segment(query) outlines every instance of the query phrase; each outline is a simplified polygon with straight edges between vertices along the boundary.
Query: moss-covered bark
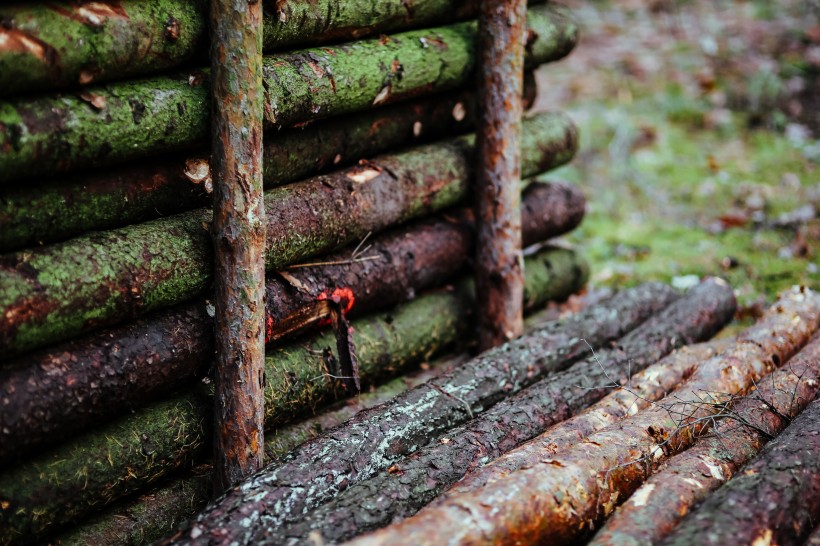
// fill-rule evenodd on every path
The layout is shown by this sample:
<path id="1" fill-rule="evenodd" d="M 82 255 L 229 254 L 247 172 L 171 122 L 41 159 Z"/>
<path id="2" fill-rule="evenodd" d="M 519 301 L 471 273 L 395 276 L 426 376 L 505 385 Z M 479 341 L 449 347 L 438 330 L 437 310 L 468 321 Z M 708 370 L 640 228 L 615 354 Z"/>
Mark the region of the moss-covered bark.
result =
<path id="1" fill-rule="evenodd" d="M 107 232 L 96 233 L 51 246 L 0 256 L 0 349 L 5 357 L 133 317 L 192 298 L 209 287 L 213 269 L 212 244 L 208 229 L 211 211 L 197 210 Z M 269 271 L 358 240 L 369 234 L 463 201 L 469 194 L 468 188 L 472 173 L 472 138 L 464 137 L 455 140 L 416 148 L 401 153 L 381 156 L 358 166 L 268 191 L 264 196 L 267 221 L 266 265 Z M 573 127 L 567 125 L 564 118 L 542 113 L 527 121 L 522 146 L 522 173 L 529 177 L 570 159 L 577 138 Z"/>
<path id="2" fill-rule="evenodd" d="M 102 165 L 174 150 L 184 150 L 204 142 L 209 126 L 209 87 L 207 71 L 192 71 L 184 74 L 86 88 L 79 96 L 66 94 L 0 102 L 0 184 L 16 177 L 69 171 L 76 168 Z M 425 94 L 452 89 L 468 81 L 474 66 L 475 23 L 467 23 L 409 32 L 386 37 L 271 56 L 264 59 L 265 115 L 268 126 L 279 128 L 314 119 L 363 110 Z M 538 7 L 529 13 L 529 67 L 562 57 L 572 50 L 578 31 L 563 10 L 552 7 Z"/>

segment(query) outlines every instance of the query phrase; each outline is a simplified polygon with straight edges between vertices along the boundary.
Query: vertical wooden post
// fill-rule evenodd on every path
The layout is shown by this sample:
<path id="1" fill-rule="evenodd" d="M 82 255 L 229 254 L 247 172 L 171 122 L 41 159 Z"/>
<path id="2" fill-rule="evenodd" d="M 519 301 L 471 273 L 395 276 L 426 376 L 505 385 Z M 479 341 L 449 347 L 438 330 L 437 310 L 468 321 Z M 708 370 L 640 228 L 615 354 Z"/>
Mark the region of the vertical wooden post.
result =
<path id="1" fill-rule="evenodd" d="M 476 284 L 478 306 L 479 348 L 485 350 L 518 336 L 523 332 L 523 265 L 521 249 L 520 184 L 520 136 L 521 128 L 526 0 L 480 0 L 478 41 L 480 60 L 478 80 L 479 100 L 479 121 L 477 131 L 477 217 Z"/>
<path id="2" fill-rule="evenodd" d="M 218 495 L 262 466 L 263 453 L 264 287 L 264 263 L 265 233 L 262 174 L 262 130 L 263 108 L 262 63 L 262 5 L 258 0 L 211 0 L 212 132 L 212 168 L 214 183 L 214 221 L 212 227 L 215 251 L 215 331 L 216 341 L 214 494 Z"/>

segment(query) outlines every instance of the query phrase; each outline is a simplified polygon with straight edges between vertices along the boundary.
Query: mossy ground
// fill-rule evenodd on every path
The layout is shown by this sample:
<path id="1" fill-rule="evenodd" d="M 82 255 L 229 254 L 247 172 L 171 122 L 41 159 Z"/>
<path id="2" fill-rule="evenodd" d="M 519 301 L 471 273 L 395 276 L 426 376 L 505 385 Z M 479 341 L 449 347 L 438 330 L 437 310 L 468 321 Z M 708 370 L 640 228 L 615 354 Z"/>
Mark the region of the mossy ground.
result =
<path id="1" fill-rule="evenodd" d="M 590 2 L 567 0 L 581 22 L 581 46 L 566 62 L 541 68 L 538 109 L 565 108 L 580 127 L 581 150 L 572 164 L 547 176 L 576 182 L 585 189 L 590 202 L 587 219 L 568 239 L 583 248 L 592 264 L 592 284 L 626 286 L 653 279 L 685 285 L 689 275 L 720 275 L 732 282 L 742 305 L 770 302 L 779 291 L 798 282 L 820 289 L 820 219 L 820 146 L 810 109 L 818 104 L 819 33 L 811 2 L 794 0 L 761 14 L 759 2 L 637 2 L 629 0 Z"/>

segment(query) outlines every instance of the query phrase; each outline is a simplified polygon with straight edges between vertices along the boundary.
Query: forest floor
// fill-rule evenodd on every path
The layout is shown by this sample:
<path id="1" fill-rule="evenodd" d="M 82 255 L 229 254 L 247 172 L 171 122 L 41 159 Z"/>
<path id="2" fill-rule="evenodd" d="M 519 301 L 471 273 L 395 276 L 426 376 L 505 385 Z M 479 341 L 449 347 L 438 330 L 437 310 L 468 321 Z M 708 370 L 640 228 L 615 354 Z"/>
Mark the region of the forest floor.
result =
<path id="1" fill-rule="evenodd" d="M 572 164 L 544 178 L 569 180 L 583 187 L 591 203 L 584 223 L 568 240 L 582 248 L 592 264 L 592 286 L 630 285 L 654 278 L 685 287 L 704 275 L 719 275 L 729 280 L 751 316 L 783 288 L 798 283 L 820 288 L 820 16 L 820 0 L 757 1 L 701 0 L 563 0 L 574 12 L 582 30 L 580 44 L 567 60 L 540 69 L 538 110 L 561 109 L 571 114 L 581 132 L 581 149 Z"/>

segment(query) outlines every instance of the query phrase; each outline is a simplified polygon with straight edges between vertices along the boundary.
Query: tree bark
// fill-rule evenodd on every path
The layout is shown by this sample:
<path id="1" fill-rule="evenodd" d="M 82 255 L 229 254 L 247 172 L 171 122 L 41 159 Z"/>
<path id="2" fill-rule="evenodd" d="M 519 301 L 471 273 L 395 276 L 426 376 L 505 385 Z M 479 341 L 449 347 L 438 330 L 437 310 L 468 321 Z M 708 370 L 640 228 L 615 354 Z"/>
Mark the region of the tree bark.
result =
<path id="1" fill-rule="evenodd" d="M 4 173 L 3 180 L 62 172 L 80 168 L 105 165 L 176 150 L 185 150 L 204 143 L 210 129 L 208 70 L 195 70 L 180 74 L 85 88 L 79 96 L 67 94 L 13 100 L 0 104 L 0 172 Z M 266 91 L 265 116 L 267 126 L 278 128 L 335 115 L 356 112 L 434 92 L 450 90 L 468 81 L 474 67 L 475 22 L 468 22 L 445 27 L 406 32 L 388 37 L 357 41 L 338 46 L 311 49 L 265 57 L 263 67 Z M 545 5 L 529 12 L 527 63 L 530 67 L 566 56 L 577 40 L 577 29 L 563 9 Z"/>
<path id="2" fill-rule="evenodd" d="M 357 546 L 382 544 L 498 544 L 531 543 L 565 544 L 578 543 L 652 472 L 656 464 L 691 445 L 697 435 L 704 431 L 731 394 L 747 389 L 774 366 L 775 361 L 783 362 L 810 338 L 820 319 L 820 296 L 813 293 L 805 294 L 786 293 L 760 322 L 740 335 L 734 348 L 703 363 L 690 379 L 659 404 L 589 436 L 582 443 L 555 455 L 548 451 L 534 454 L 528 465 L 505 478 L 480 489 L 447 498 L 399 524 L 353 541 Z"/>
<path id="3" fill-rule="evenodd" d="M 516 97 L 522 94 L 524 55 L 526 36 L 526 0 L 480 0 L 477 41 L 479 62 L 477 84 L 479 114 L 476 132 L 476 145 L 479 165 L 476 174 L 476 195 L 477 239 L 474 263 L 478 308 L 477 313 L 479 350 L 487 350 L 519 336 L 523 331 L 523 286 L 520 199 L 520 140 L 522 108 Z"/>
<path id="4" fill-rule="evenodd" d="M 31 540 L 149 485 L 200 458 L 208 439 L 211 400 L 192 388 L 177 396 L 143 408 L 114 422 L 75 438 L 0 475 L 0 502 L 8 504 L 0 512 L 0 545 L 25 536 Z M 357 346 L 362 384 L 369 385 L 377 377 L 394 376 L 401 370 L 437 354 L 468 337 L 473 302 L 470 287 L 461 284 L 451 291 L 439 291 L 387 312 L 353 322 L 353 339 Z M 327 378 L 326 350 L 335 345 L 331 335 L 273 351 L 266 360 L 266 421 L 274 427 L 286 421 L 275 413 L 280 410 L 303 418 L 322 398 L 330 399 L 339 386 Z M 624 300 L 653 308 L 669 300 L 671 293 L 656 287 L 637 293 L 643 298 L 619 299 L 622 317 L 613 316 L 612 308 L 588 315 L 585 325 L 588 330 L 596 317 L 602 319 L 604 335 L 634 323 L 637 316 L 645 316 L 647 309 L 631 309 Z M 552 293 L 548 275 L 541 272 L 531 285 L 538 293 L 527 295 L 535 304 L 544 303 L 543 296 Z M 587 271 L 577 262 L 569 260 L 569 271 Z M 532 263 L 549 267 L 549 261 L 542 255 Z M 561 279 L 558 284 L 564 288 L 571 284 Z"/>
<path id="5" fill-rule="evenodd" d="M 187 300 L 205 291 L 213 279 L 212 244 L 205 227 L 213 214 L 207 210 L 199 210 L 106 232 L 91 234 L 56 245 L 0 256 L 0 320 L 0 350 L 6 358 L 23 351 L 72 337 Z M 357 166 L 266 192 L 267 269 L 272 271 L 363 238 L 370 233 L 449 207 L 466 199 L 472 173 L 472 137 L 462 137 L 453 141 L 433 144 L 390 155 L 384 155 Z M 560 119 L 545 113 L 527 120 L 522 149 L 522 173 L 531 176 L 569 160 L 577 142 L 577 133 Z"/>
<path id="6" fill-rule="evenodd" d="M 627 382 L 629 371 L 640 371 L 664 356 L 677 345 L 709 338 L 734 316 L 735 304 L 732 290 L 724 284 L 704 283 L 623 337 L 616 348 L 602 351 L 562 372 L 555 373 L 501 402 L 466 424 L 448 431 L 417 452 L 370 479 L 352 486 L 328 502 L 287 527 L 267 527 L 262 538 L 254 537 L 253 543 L 290 544 L 303 543 L 318 535 L 325 543 L 340 543 L 364 532 L 386 526 L 392 521 L 412 515 L 482 462 L 496 458 L 602 398 L 615 382 Z"/>
<path id="7" fill-rule="evenodd" d="M 784 546 L 801 546 L 812 530 L 820 513 L 820 399 L 815 399 L 782 433 L 768 444 L 759 455 L 746 466 L 742 474 L 736 476 L 708 498 L 663 541 L 663 545 L 700 544 L 776 544 Z"/>
<path id="8" fill-rule="evenodd" d="M 799 353 L 771 376 L 760 381 L 755 392 L 740 400 L 715 426 L 712 434 L 685 452 L 672 458 L 625 503 L 613 515 L 596 535 L 591 545 L 620 544 L 648 545 L 660 543 L 692 508 L 705 500 L 743 467 L 773 437 L 782 431 L 789 423 L 788 419 L 796 417 L 816 395 L 820 384 L 820 335 L 815 335 L 813 340 Z"/>
<path id="9" fill-rule="evenodd" d="M 624 334 L 676 298 L 672 290 L 662 284 L 650 284 L 619 293 L 606 303 L 546 326 L 525 337 L 483 354 L 455 371 L 401 395 L 390 403 L 359 414 L 344 425 L 292 452 L 282 463 L 269 467 L 202 513 L 197 521 L 175 535 L 174 539 L 186 543 L 248 543 L 265 527 L 275 527 L 292 520 L 354 483 L 365 480 L 421 447 L 442 432 L 460 424 L 548 374 L 564 368 L 588 353 L 590 347 L 579 339 L 585 335 L 592 346 L 600 346 Z M 244 528 L 237 523 L 251 514 L 259 514 Z M 290 487 L 297 482 L 301 487 Z"/>
<path id="10" fill-rule="evenodd" d="M 0 11 L 4 26 L 0 31 L 9 45 L 0 50 L 0 78 L 5 84 L 0 95 L 20 94 L 121 79 L 167 70 L 190 60 L 198 60 L 207 42 L 207 2 L 200 0 L 182 3 L 169 0 L 124 0 L 82 7 L 67 1 L 2 7 Z M 411 6 L 397 0 L 360 1 L 354 0 L 323 0 L 306 3 L 290 0 L 281 0 L 264 11 L 264 45 L 266 51 L 301 46 L 360 39 L 366 36 L 447 23 L 475 16 L 475 2 L 457 2 L 453 0 L 438 0 L 418 2 Z"/>

